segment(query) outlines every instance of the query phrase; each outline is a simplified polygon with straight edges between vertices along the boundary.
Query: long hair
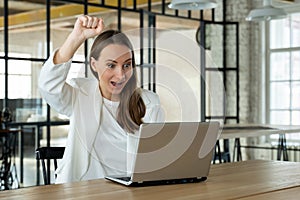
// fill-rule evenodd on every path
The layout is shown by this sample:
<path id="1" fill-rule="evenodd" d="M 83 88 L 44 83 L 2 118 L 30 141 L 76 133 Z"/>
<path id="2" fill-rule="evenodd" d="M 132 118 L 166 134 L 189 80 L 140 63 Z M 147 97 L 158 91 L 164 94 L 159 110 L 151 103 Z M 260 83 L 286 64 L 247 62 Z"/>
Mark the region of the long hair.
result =
<path id="1" fill-rule="evenodd" d="M 145 116 L 146 108 L 141 96 L 141 89 L 137 87 L 137 76 L 136 67 L 133 49 L 132 45 L 128 37 L 123 33 L 119 31 L 115 30 L 107 30 L 98 35 L 95 40 L 91 48 L 90 57 L 90 61 L 92 57 L 97 60 L 99 57 L 102 50 L 108 45 L 113 44 L 123 45 L 127 47 L 131 50 L 132 58 L 132 64 L 133 72 L 131 78 L 130 78 L 120 94 L 120 103 L 117 112 L 117 121 L 123 129 L 124 129 L 128 132 L 132 133 L 139 128 L 139 124 L 143 123 L 142 118 Z M 93 70 L 91 66 L 90 67 L 94 75 L 98 80 L 98 74 Z"/>

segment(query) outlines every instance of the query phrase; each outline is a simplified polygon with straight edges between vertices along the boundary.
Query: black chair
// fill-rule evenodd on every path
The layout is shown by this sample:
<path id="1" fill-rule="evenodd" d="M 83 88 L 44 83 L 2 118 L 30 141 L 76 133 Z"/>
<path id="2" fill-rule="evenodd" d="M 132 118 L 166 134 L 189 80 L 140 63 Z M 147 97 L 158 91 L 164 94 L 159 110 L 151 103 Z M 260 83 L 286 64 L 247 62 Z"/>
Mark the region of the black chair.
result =
<path id="1" fill-rule="evenodd" d="M 50 169 L 46 168 L 45 160 L 53 160 L 54 162 L 54 168 L 56 171 L 57 167 L 57 159 L 61 159 L 62 158 L 64 153 L 65 147 L 41 147 L 37 149 L 36 150 L 36 159 L 41 161 L 42 167 L 43 177 L 45 186 L 50 184 Z"/>
<path id="2" fill-rule="evenodd" d="M 221 145 L 219 140 L 217 140 L 214 151 L 213 162 L 214 165 L 216 162 L 216 160 L 219 160 L 219 163 L 228 162 L 230 162 L 230 153 L 227 149 L 227 152 L 226 150 L 222 152 L 221 149 Z"/>

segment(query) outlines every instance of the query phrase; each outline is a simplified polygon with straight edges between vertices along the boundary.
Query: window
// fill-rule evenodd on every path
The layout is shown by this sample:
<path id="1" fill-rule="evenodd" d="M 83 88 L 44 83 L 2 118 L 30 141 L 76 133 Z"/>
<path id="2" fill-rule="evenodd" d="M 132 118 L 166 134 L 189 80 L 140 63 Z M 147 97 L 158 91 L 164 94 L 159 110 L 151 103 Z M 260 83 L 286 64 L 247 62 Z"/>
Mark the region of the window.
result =
<path id="1" fill-rule="evenodd" d="M 8 92 L 9 92 L 8 96 L 10 99 L 25 98 L 31 98 L 32 94 L 31 87 L 32 89 L 32 83 L 31 79 L 32 73 L 31 66 L 31 62 L 22 60 L 9 60 L 8 77 Z M 0 82 L 3 83 L 5 78 L 4 72 L 5 66 L 4 60 L 0 60 Z M 14 57 L 18 57 L 29 58 L 31 54 L 10 53 L 10 56 Z M 3 90 L 1 90 L 0 94 L 0 98 L 3 99 L 5 95 Z"/>
<path id="2" fill-rule="evenodd" d="M 293 13 L 288 18 L 280 20 L 274 20 L 270 22 L 269 31 L 269 35 L 270 41 L 268 49 L 269 69 L 269 105 L 269 122 L 272 124 L 295 125 L 300 125 L 300 36 L 300 13 Z M 287 137 L 300 140 L 300 134 L 289 135 Z"/>

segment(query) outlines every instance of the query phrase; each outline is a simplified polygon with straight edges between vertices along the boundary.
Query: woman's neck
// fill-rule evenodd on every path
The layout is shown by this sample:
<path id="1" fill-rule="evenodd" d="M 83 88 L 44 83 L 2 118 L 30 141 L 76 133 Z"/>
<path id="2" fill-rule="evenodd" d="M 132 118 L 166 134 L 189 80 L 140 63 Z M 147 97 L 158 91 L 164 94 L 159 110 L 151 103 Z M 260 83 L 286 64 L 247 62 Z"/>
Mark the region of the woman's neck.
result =
<path id="1" fill-rule="evenodd" d="M 104 94 L 104 91 L 103 93 L 99 84 L 99 90 L 101 94 L 102 97 L 108 100 L 115 102 L 119 102 L 120 100 L 119 96 L 121 95 L 115 95 L 111 94 L 111 95 Z"/>

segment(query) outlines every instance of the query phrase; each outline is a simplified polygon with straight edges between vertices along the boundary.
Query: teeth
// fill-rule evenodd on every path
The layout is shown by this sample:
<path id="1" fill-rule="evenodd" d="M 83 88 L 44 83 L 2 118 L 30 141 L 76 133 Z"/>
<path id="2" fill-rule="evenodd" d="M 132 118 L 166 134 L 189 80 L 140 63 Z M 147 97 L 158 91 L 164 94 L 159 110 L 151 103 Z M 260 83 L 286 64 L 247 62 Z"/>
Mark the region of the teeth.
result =
<path id="1" fill-rule="evenodd" d="M 118 82 L 120 83 L 115 82 L 112 82 L 110 83 L 114 86 L 118 85 L 119 86 L 123 84 L 123 82 Z"/>

